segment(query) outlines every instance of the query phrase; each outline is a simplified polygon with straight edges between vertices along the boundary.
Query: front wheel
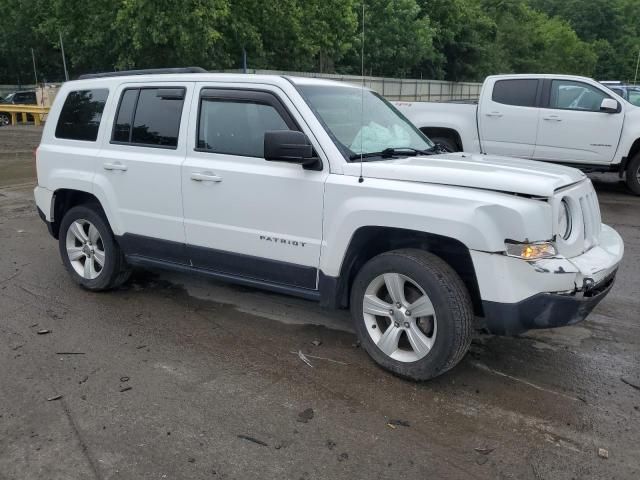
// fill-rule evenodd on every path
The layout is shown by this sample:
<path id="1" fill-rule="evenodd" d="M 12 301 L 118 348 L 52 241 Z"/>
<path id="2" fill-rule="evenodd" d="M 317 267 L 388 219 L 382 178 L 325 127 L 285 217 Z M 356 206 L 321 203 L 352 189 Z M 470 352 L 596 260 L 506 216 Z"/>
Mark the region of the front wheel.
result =
<path id="1" fill-rule="evenodd" d="M 8 113 L 0 112 L 0 126 L 6 126 L 10 124 L 11 123 L 11 119 Z"/>
<path id="2" fill-rule="evenodd" d="M 640 195 L 640 154 L 637 154 L 629 163 L 627 167 L 626 176 L 626 182 L 629 189 L 636 195 Z"/>
<path id="3" fill-rule="evenodd" d="M 473 309 L 471 300 L 465 285 L 453 269 L 439 257 L 421 250 L 407 249 L 388 252 L 371 259 L 360 271 L 353 284 L 351 295 L 351 309 L 357 333 L 363 347 L 376 363 L 397 375 L 414 380 L 427 380 L 435 377 L 454 367 L 464 356 L 471 342 L 473 328 Z"/>
<path id="4" fill-rule="evenodd" d="M 130 275 L 130 270 L 126 264 L 123 253 L 117 243 L 100 207 L 96 205 L 81 205 L 72 208 L 65 214 L 60 225 L 59 240 L 59 249 L 64 265 L 76 283 L 88 290 L 99 291 L 115 288 L 125 282 Z"/>

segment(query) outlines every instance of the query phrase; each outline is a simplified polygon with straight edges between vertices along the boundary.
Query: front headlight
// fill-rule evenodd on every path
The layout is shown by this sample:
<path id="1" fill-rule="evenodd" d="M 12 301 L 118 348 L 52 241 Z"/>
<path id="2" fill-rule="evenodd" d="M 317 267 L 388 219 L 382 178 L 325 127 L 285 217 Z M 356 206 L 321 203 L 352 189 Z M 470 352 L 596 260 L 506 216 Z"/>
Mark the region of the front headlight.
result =
<path id="1" fill-rule="evenodd" d="M 534 260 L 546 258 L 552 258 L 557 256 L 557 250 L 552 242 L 519 243 L 513 242 L 505 242 L 506 251 L 506 255 L 519 258 L 526 260 Z"/>
<path id="2" fill-rule="evenodd" d="M 572 219 L 571 210 L 568 202 L 566 198 L 561 201 L 559 212 L 558 223 L 558 233 L 565 241 L 571 236 L 572 230 Z"/>

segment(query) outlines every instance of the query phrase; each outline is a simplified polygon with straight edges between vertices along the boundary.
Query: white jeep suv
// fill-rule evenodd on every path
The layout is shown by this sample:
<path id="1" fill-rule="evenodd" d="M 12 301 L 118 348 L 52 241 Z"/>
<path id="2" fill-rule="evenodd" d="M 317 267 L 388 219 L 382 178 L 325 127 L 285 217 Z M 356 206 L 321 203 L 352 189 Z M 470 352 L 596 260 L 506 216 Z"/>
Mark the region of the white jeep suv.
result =
<path id="1" fill-rule="evenodd" d="M 34 191 L 39 213 L 58 242 L 63 263 L 74 280 L 88 290 L 107 290 L 126 282 L 132 266 L 162 267 L 195 273 L 314 300 L 328 306 L 351 309 L 361 344 L 377 363 L 403 377 L 425 380 L 451 369 L 465 355 L 476 327 L 504 335 L 580 322 L 610 290 L 623 252 L 623 241 L 613 229 L 601 223 L 597 198 L 589 179 L 576 169 L 509 158 L 443 152 L 376 93 L 350 85 L 314 79 L 271 76 L 197 73 L 191 68 L 166 73 L 139 71 L 91 75 L 64 84 L 53 105 L 37 153 L 38 185 Z"/>

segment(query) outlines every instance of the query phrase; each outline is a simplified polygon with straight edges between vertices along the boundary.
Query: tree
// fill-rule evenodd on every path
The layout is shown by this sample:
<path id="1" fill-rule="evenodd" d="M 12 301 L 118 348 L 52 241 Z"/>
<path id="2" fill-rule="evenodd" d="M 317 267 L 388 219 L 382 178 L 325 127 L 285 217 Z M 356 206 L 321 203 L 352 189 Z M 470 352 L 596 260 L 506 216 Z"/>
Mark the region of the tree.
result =
<path id="1" fill-rule="evenodd" d="M 371 0 L 366 3 L 365 10 L 365 34 L 364 57 L 365 71 L 376 76 L 387 76 L 404 77 L 414 70 L 415 66 L 428 59 L 433 59 L 437 56 L 432 42 L 435 31 L 430 24 L 429 18 L 421 16 L 420 8 L 414 0 Z M 351 73 L 360 73 L 362 11 L 358 8 L 359 27 L 353 42 L 354 47 L 342 66 L 342 70 Z"/>
<path id="2" fill-rule="evenodd" d="M 494 65 L 494 56 L 492 52 L 492 46 L 495 41 L 497 33 L 497 24 L 483 10 L 479 2 L 470 0 L 422 0 L 420 4 L 423 15 L 428 17 L 435 30 L 433 41 L 436 54 L 434 61 L 425 61 L 418 68 L 429 78 L 442 78 L 453 81 L 474 80 L 484 77 L 493 71 Z"/>
<path id="3" fill-rule="evenodd" d="M 177 2 L 170 0 L 122 0 L 115 21 L 116 37 L 116 45 L 118 52 L 117 67 L 123 68 L 134 67 L 138 68 L 172 66 L 199 65 L 210 68 L 224 66 L 228 60 L 227 54 L 222 47 L 222 39 L 221 26 L 228 16 L 229 10 L 227 0 L 184 0 Z"/>
<path id="4" fill-rule="evenodd" d="M 524 72 L 547 73 L 563 73 L 591 75 L 595 68 L 597 57 L 592 45 L 580 40 L 567 22 L 556 17 L 550 18 L 545 14 L 532 9 L 522 0 L 480 0 L 485 11 L 497 22 L 497 37 L 493 47 L 496 55 L 496 73 L 520 73 Z"/>
<path id="5" fill-rule="evenodd" d="M 115 69 L 197 65 L 210 69 L 239 68 L 243 50 L 247 52 L 249 68 L 353 73 L 360 74 L 361 67 L 362 0 L 182 0 L 93 0 L 90 5 L 80 0 L 0 0 L 0 9 L 3 13 L 3 27 L 0 31 L 0 82 L 33 83 L 31 47 L 35 52 L 40 78 L 63 80 L 59 38 L 62 33 L 70 75 Z M 492 73 L 531 72 L 574 73 L 612 79 L 633 80 L 640 43 L 640 11 L 637 0 L 365 0 L 365 70 L 367 74 L 402 77 L 407 76 L 444 79 L 453 81 L 480 80 Z"/>

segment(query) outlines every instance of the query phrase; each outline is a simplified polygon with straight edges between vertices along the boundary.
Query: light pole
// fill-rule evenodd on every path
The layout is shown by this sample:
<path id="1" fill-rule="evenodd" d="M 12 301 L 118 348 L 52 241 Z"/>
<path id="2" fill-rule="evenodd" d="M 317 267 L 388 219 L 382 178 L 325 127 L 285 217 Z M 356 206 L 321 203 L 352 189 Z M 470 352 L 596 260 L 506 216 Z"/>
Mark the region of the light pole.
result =
<path id="1" fill-rule="evenodd" d="M 69 81 L 69 78 L 66 63 L 64 48 L 61 33 L 59 30 L 59 38 L 63 63 L 65 78 L 66 81 Z"/>
<path id="2" fill-rule="evenodd" d="M 38 83 L 37 71 L 36 66 L 35 56 L 33 48 L 31 48 L 32 57 L 34 72 L 35 82 L 36 87 Z"/>

